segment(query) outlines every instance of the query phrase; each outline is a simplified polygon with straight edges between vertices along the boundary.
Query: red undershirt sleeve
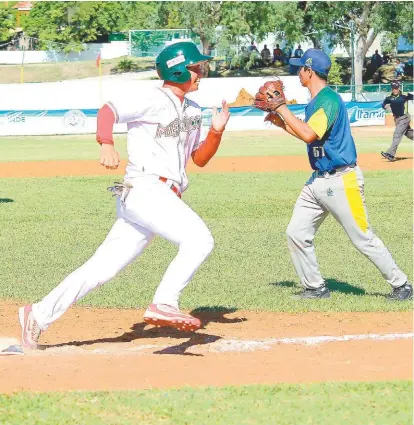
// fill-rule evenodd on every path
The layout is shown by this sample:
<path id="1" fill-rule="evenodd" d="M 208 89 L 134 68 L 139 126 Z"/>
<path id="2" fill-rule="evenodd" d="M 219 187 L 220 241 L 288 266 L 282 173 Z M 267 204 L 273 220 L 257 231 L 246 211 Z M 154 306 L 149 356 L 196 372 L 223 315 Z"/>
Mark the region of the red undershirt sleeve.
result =
<path id="1" fill-rule="evenodd" d="M 192 153 L 192 157 L 193 161 L 196 165 L 200 167 L 204 167 L 210 160 L 214 156 L 218 149 L 222 136 L 222 132 L 218 132 L 211 127 L 206 138 L 202 143 L 199 148 Z"/>
<path id="2" fill-rule="evenodd" d="M 97 116 L 97 124 L 96 141 L 100 144 L 114 144 L 113 139 L 113 126 L 116 120 L 115 114 L 109 105 L 105 104 L 102 108 L 99 109 Z"/>

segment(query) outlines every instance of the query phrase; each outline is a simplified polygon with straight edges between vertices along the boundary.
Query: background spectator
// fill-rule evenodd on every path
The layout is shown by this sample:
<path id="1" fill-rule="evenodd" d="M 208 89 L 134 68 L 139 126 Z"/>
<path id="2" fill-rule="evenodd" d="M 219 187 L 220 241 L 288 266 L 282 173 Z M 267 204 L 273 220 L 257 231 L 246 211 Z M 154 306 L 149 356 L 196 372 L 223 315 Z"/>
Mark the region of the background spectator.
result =
<path id="1" fill-rule="evenodd" d="M 276 44 L 276 46 L 274 50 L 273 51 L 273 62 L 279 61 L 283 61 L 283 53 L 279 46 L 279 44 Z"/>
<path id="2" fill-rule="evenodd" d="M 292 50 L 287 44 L 283 50 L 284 62 L 286 64 L 290 63 L 289 62 L 290 57 L 291 59 L 292 54 Z"/>
<path id="3" fill-rule="evenodd" d="M 294 58 L 300 58 L 302 57 L 304 53 L 301 47 L 301 45 L 298 45 L 298 46 L 294 53 Z"/>
<path id="4" fill-rule="evenodd" d="M 395 74 L 395 78 L 400 77 L 398 76 L 404 77 L 405 75 L 404 71 L 405 65 L 405 64 L 400 61 L 401 60 L 397 58 L 396 61 L 396 66 L 394 76 Z"/>
<path id="5" fill-rule="evenodd" d="M 268 49 L 266 44 L 265 43 L 264 47 L 261 52 L 261 56 L 262 60 L 265 65 L 266 66 L 270 66 L 268 65 L 272 62 L 271 53 L 269 49 Z"/>
<path id="6" fill-rule="evenodd" d="M 375 70 L 380 67 L 383 63 L 383 59 L 379 53 L 378 54 L 378 50 L 375 50 L 375 52 L 371 59 L 371 63 L 374 69 Z"/>
<path id="7" fill-rule="evenodd" d="M 248 48 L 248 52 L 257 51 L 258 53 L 258 50 L 254 43 L 254 41 L 252 41 L 250 46 Z"/>
<path id="8" fill-rule="evenodd" d="M 304 52 L 303 51 L 301 48 L 301 45 L 298 45 L 297 49 L 295 49 L 294 54 L 294 58 L 300 58 L 302 57 Z M 299 67 L 289 64 L 289 72 L 292 76 L 293 75 L 297 74 Z"/>

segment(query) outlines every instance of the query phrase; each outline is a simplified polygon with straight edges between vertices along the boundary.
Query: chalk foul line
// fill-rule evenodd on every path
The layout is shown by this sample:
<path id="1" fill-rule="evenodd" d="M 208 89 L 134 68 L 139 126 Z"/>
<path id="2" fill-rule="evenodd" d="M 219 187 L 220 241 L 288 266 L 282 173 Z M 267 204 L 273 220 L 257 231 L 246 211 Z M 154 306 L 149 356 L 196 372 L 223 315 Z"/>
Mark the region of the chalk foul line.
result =
<path id="1" fill-rule="evenodd" d="M 391 334 L 363 334 L 334 336 L 316 336 L 304 337 L 282 338 L 273 338 L 254 340 L 240 340 L 234 339 L 224 340 L 226 339 L 220 340 L 212 344 L 210 351 L 222 352 L 241 351 L 253 351 L 257 350 L 270 349 L 272 345 L 281 344 L 315 345 L 326 343 L 335 342 L 369 340 L 382 341 L 404 339 L 414 338 L 414 333 L 393 333 Z"/>

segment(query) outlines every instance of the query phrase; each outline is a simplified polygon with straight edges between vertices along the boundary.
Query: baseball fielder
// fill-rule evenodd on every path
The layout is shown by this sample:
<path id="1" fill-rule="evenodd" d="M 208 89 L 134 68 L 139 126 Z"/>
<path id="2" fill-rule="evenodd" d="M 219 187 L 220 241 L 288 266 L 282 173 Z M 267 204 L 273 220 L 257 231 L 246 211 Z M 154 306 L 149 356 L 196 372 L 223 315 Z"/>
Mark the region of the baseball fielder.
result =
<path id="1" fill-rule="evenodd" d="M 185 168 L 190 157 L 200 167 L 206 165 L 216 152 L 229 117 L 228 107 L 224 100 L 220 112 L 213 108 L 212 124 L 204 141 L 202 136 L 201 113 L 200 106 L 186 98 L 186 94 L 197 90 L 201 79 L 208 71 L 208 62 L 213 58 L 200 54 L 195 44 L 188 42 L 181 42 L 166 47 L 156 59 L 156 66 L 159 76 L 164 82 L 162 86 L 138 93 L 126 93 L 105 104 L 98 112 L 97 139 L 101 146 L 101 164 L 107 168 L 117 168 L 120 161 L 119 155 L 114 146 L 112 132 L 114 123 L 127 123 L 128 129 L 127 145 L 128 151 L 128 162 L 124 183 L 118 184 L 112 188 L 117 196 L 117 220 L 102 244 L 87 262 L 68 276 L 40 302 L 19 308 L 19 318 L 22 329 L 22 340 L 25 347 L 36 348 L 41 332 L 66 312 L 69 307 L 99 286 L 109 281 L 142 253 L 157 234 L 179 246 L 178 254 L 168 267 L 144 316 L 145 323 L 160 326 L 168 326 L 182 330 L 197 330 L 201 325 L 199 319 L 180 311 L 178 303 L 180 295 L 202 263 L 212 251 L 214 243 L 212 235 L 204 222 L 180 197 L 189 184 Z"/>
<path id="2" fill-rule="evenodd" d="M 407 103 L 409 100 L 413 101 L 413 94 L 409 93 L 405 95 L 400 91 L 400 82 L 396 80 L 391 83 L 392 93 L 384 99 L 382 106 L 385 110 L 389 105 L 393 114 L 396 127 L 393 136 L 393 140 L 391 145 L 387 152 L 381 152 L 382 156 L 391 162 L 395 161 L 395 156 L 399 145 L 404 135 L 413 141 L 413 130 L 410 126 L 410 120 L 411 118 L 408 112 Z"/>
<path id="3" fill-rule="evenodd" d="M 295 205 L 292 217 L 287 229 L 288 244 L 295 269 L 305 290 L 299 297 L 306 299 L 313 298 L 327 298 L 331 295 L 321 275 L 315 254 L 313 242 L 316 231 L 330 212 L 340 223 L 357 249 L 372 261 L 393 289 L 389 300 L 404 300 L 412 297 L 412 287 L 408 282 L 407 276 L 400 270 L 382 241 L 374 234 L 369 224 L 364 195 L 364 179 L 361 171 L 357 164 L 357 156 L 346 107 L 340 96 L 327 86 L 327 79 L 331 64 L 329 57 L 318 49 L 308 49 L 301 58 L 290 59 L 291 64 L 299 67 L 299 76 L 301 84 L 310 90 L 311 100 L 305 110 L 305 123 L 293 115 L 287 107 L 283 92 L 281 81 L 270 81 L 256 93 L 255 106 L 271 113 L 265 118 L 306 143 L 310 164 L 314 171 L 304 187 Z"/>

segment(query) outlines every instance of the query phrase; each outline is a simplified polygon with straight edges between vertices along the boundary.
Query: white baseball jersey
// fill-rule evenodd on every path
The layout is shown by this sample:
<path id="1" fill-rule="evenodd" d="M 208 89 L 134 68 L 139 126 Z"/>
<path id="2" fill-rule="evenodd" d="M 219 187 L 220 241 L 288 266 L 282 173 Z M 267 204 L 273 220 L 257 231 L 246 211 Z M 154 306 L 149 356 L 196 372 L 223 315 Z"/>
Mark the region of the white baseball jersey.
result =
<path id="1" fill-rule="evenodd" d="M 112 100 L 108 102 L 116 117 L 116 123 L 127 123 L 128 129 L 127 141 L 128 159 L 125 180 L 145 175 L 154 175 L 170 179 L 176 183 L 182 192 L 188 187 L 188 179 L 185 168 L 191 155 L 201 144 L 206 132 L 202 127 L 201 110 L 200 106 L 187 98 L 182 104 L 177 96 L 169 88 L 155 87 L 144 92 L 134 93 L 129 93 L 121 98 Z"/>

